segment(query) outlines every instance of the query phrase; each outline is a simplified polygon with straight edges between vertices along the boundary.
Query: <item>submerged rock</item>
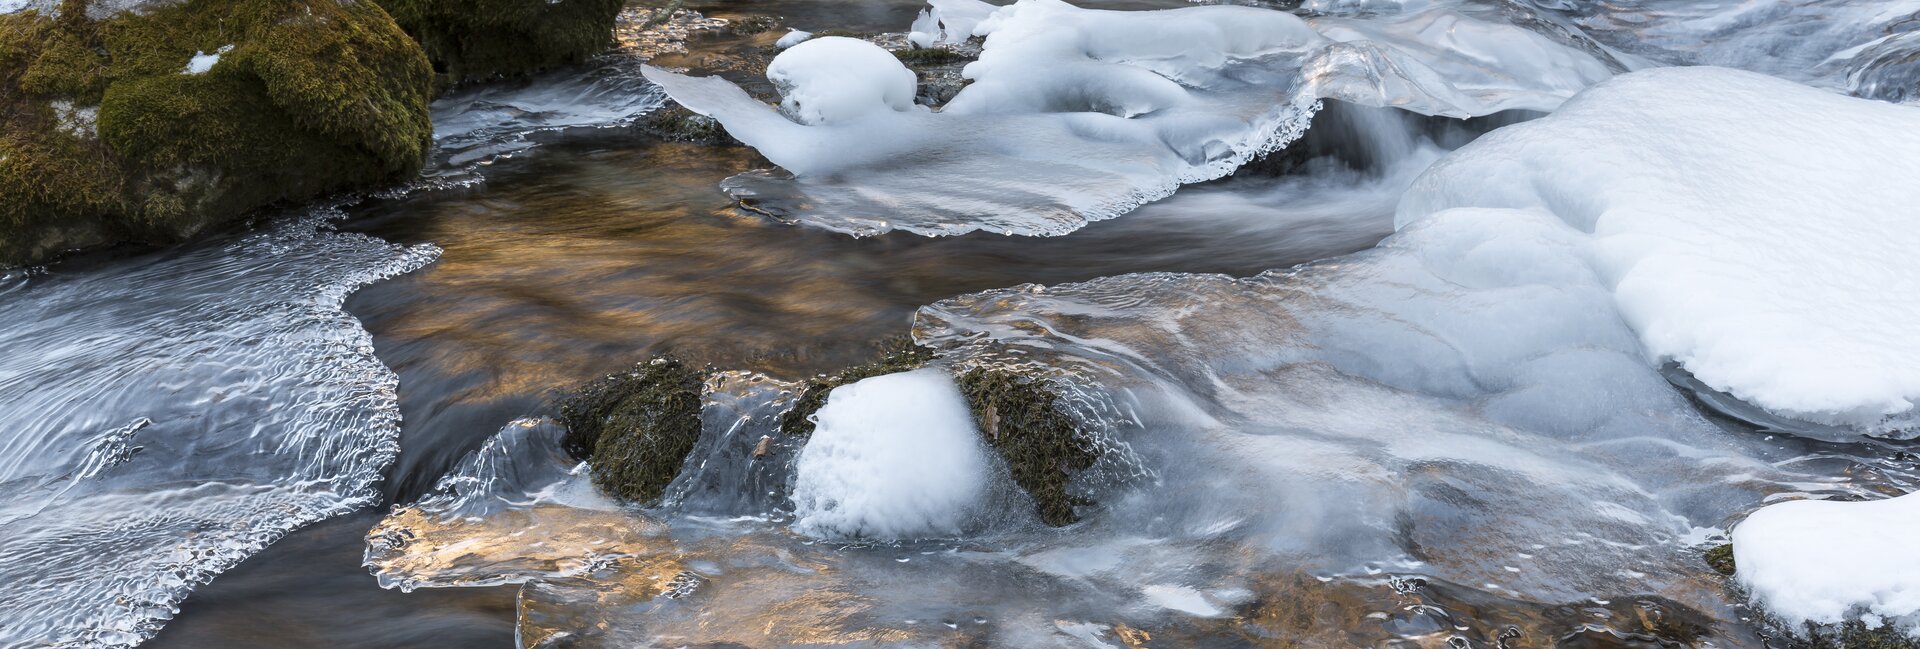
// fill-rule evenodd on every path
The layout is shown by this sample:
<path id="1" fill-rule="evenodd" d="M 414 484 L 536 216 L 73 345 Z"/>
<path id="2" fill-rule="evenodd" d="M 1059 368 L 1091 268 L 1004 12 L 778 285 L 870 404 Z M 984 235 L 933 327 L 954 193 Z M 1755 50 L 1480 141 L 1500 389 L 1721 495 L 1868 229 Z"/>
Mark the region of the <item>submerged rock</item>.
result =
<path id="1" fill-rule="evenodd" d="M 659 358 L 624 373 L 611 375 L 582 387 L 560 405 L 560 417 L 569 429 L 564 442 L 568 452 L 592 466 L 594 484 L 603 492 L 626 501 L 645 503 L 657 500 L 677 475 L 700 437 L 703 382 L 701 373 L 672 358 Z"/>
<path id="2" fill-rule="evenodd" d="M 66 0 L 57 6 L 35 6 L 0 17 L 0 181 L 0 264 L 39 264 L 67 250 L 128 242 L 159 244 L 183 240 L 273 202 L 303 200 L 328 192 L 385 184 L 417 173 L 430 142 L 431 68 L 415 43 L 375 4 L 333 0 L 202 0 L 144 5 L 114 14 L 85 0 Z"/>
<path id="3" fill-rule="evenodd" d="M 452 85 L 527 74 L 558 66 L 580 63 L 610 47 L 613 29 L 624 2 L 613 0 L 379 0 L 404 30 L 420 42 L 442 83 Z"/>

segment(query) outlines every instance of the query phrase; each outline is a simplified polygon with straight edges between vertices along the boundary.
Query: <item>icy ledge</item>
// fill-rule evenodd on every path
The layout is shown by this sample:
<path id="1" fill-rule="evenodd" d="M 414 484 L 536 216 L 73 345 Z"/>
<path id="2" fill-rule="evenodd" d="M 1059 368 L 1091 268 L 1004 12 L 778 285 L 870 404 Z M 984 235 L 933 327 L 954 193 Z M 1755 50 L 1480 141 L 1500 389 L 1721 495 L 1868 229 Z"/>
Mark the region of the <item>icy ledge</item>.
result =
<path id="1" fill-rule="evenodd" d="M 1001 8 L 970 0 L 942 0 L 913 26 L 915 42 L 956 42 L 984 35 L 982 54 L 961 72 L 971 83 L 938 111 L 913 103 L 916 77 L 891 54 L 865 41 L 831 37 L 808 40 L 776 56 L 766 74 L 783 95 L 777 111 L 725 80 L 646 68 L 646 76 L 688 109 L 714 117 L 732 134 L 793 175 L 749 173 L 728 180 L 727 189 L 751 208 L 860 236 L 900 229 L 926 235 L 953 235 L 978 230 L 1027 235 L 1060 235 L 1166 196 L 1183 184 L 1215 179 L 1300 137 L 1322 97 L 1460 118 L 1516 108 L 1547 110 L 1611 71 L 1594 58 L 1517 27 L 1476 21 L 1443 9 L 1376 25 L 1327 18 L 1312 24 L 1286 12 L 1239 6 L 1205 6 L 1156 11 L 1087 10 L 1054 0 L 1024 0 Z"/>
<path id="2" fill-rule="evenodd" d="M 1787 417 L 1885 434 L 1912 433 L 1920 390 L 1920 255 L 1920 182 L 1920 109 L 1840 96 L 1753 73 L 1716 68 L 1673 68 L 1634 72 L 1588 90 L 1545 119 L 1498 130 L 1436 163 L 1404 196 L 1396 216 L 1400 228 L 1460 208 L 1507 209 L 1550 214 L 1587 235 L 1582 255 L 1612 291 L 1622 316 L 1640 338 L 1652 360 L 1675 360 L 1710 387 Z"/>

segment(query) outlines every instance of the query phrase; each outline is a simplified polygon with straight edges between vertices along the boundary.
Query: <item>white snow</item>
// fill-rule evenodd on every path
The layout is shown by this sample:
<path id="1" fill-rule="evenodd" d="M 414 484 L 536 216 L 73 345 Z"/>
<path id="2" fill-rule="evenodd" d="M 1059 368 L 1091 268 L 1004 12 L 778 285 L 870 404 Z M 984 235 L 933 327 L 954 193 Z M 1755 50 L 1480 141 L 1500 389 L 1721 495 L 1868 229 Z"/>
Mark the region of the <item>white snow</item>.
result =
<path id="1" fill-rule="evenodd" d="M 776 47 L 782 49 L 787 49 L 806 41 L 813 36 L 812 32 L 797 30 L 791 30 L 775 42 Z"/>
<path id="2" fill-rule="evenodd" d="M 745 173 L 725 185 L 737 196 L 753 196 L 756 207 L 845 233 L 872 234 L 898 228 L 935 236 L 985 230 L 1014 234 L 1061 234 L 1170 194 L 1178 185 L 1220 178 L 1255 156 L 1282 146 L 1303 132 L 1320 96 L 1434 114 L 1469 116 L 1512 108 L 1548 109 L 1609 72 L 1591 57 L 1510 25 L 1496 25 L 1449 13 L 1418 15 L 1372 31 L 1329 19 L 1323 22 L 1333 39 L 1288 12 L 1240 6 L 1202 6 L 1153 11 L 1085 10 L 1056 0 L 1023 0 L 998 9 L 974 0 L 940 0 L 916 23 L 911 40 L 922 45 L 985 36 L 980 57 L 961 71 L 968 84 L 938 111 L 910 105 L 914 76 L 874 52 L 845 42 L 808 53 L 803 44 L 781 53 L 769 70 L 784 69 L 782 116 L 728 82 L 648 68 L 645 74 L 688 109 L 714 117 L 732 134 L 795 176 L 791 179 Z M 793 111 L 795 103 L 829 106 L 827 111 Z"/>
<path id="3" fill-rule="evenodd" d="M 930 368 L 870 378 L 832 390 L 825 405 L 816 415 L 817 428 L 797 459 L 794 498 L 797 531 L 819 537 L 900 539 L 956 536 L 987 496 L 991 473 L 989 457 L 958 387 L 943 370 Z"/>
<path id="4" fill-rule="evenodd" d="M 189 61 L 182 74 L 191 75 L 196 75 L 208 72 L 219 62 L 221 55 L 231 51 L 234 46 L 229 44 L 218 48 L 214 53 L 197 52 Z"/>
<path id="5" fill-rule="evenodd" d="M 1792 501 L 1761 508 L 1732 530 L 1737 579 L 1770 611 L 1789 622 L 1836 623 L 1855 615 L 1873 625 L 1875 617 L 1912 631 L 1920 619 L 1920 553 L 1913 552 L 1913 542 L 1920 537 L 1920 494 L 1894 498 L 1867 502 Z"/>
<path id="6" fill-rule="evenodd" d="M 1776 413 L 1809 421 L 1886 430 L 1912 425 L 1914 401 L 1920 394 L 1920 260 L 1920 156 L 1920 109 L 1840 96 L 1762 75 L 1717 68 L 1668 68 L 1631 73 L 1589 90 L 1547 118 L 1501 129 L 1435 164 L 1403 198 L 1396 218 L 1402 226 L 1457 208 L 1502 208 L 1550 214 L 1587 235 L 1580 253 L 1612 291 L 1622 317 L 1634 328 L 1652 360 L 1676 360 L 1707 385 Z"/>
<path id="7" fill-rule="evenodd" d="M 809 125 L 831 125 L 855 123 L 877 111 L 907 111 L 913 108 L 917 82 L 915 75 L 891 53 L 872 43 L 847 37 L 824 37 L 805 41 L 784 51 L 768 65 L 766 75 L 782 93 L 781 111 L 797 123 Z"/>
<path id="8" fill-rule="evenodd" d="M 0 14 L 7 14 L 21 11 L 29 7 L 33 2 L 33 0 L 0 0 Z"/>

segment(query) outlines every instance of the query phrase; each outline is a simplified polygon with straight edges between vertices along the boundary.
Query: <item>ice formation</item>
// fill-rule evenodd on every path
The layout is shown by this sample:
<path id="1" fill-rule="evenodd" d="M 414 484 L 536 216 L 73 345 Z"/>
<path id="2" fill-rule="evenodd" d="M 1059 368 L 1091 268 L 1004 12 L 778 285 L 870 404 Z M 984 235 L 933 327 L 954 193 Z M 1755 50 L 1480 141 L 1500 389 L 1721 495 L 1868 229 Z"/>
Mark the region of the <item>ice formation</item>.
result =
<path id="1" fill-rule="evenodd" d="M 928 368 L 870 378 L 835 389 L 817 416 L 817 428 L 797 459 L 794 491 L 795 529 L 811 535 L 833 538 L 907 539 L 957 536 L 987 498 L 993 474 L 991 462 L 960 391 L 943 369 Z"/>
<path id="2" fill-rule="evenodd" d="M 1714 68 L 1666 68 L 1633 73 L 1587 92 L 1547 118 L 1494 132 L 1435 164 L 1403 198 L 1397 218 L 1403 226 L 1459 209 L 1515 210 L 1552 216 L 1586 236 L 1576 253 L 1612 291 L 1621 316 L 1633 327 L 1652 358 L 1676 360 L 1707 385 L 1786 416 L 1880 430 L 1911 427 L 1915 399 L 1920 399 L 1920 339 L 1912 334 L 1920 316 L 1920 267 L 1911 251 L 1919 248 L 1920 185 L 1908 180 L 1920 176 L 1920 110 L 1837 95 L 1757 74 Z"/>
<path id="3" fill-rule="evenodd" d="M 1912 550 L 1913 539 L 1920 538 L 1920 494 L 1865 502 L 1802 500 L 1770 505 L 1752 514 L 1732 531 L 1738 579 L 1771 613 L 1794 625 L 1804 622 L 1830 624 L 1849 619 L 1866 619 L 1870 628 L 1886 622 L 1912 633 L 1920 619 L 1920 558 Z"/>
<path id="4" fill-rule="evenodd" d="M 10 430 L 0 441 L 0 534 L 0 609 L 7 611 L 0 646 L 130 646 L 150 637 L 193 589 L 295 528 L 376 502 L 381 474 L 399 450 L 395 376 L 374 357 L 368 335 L 340 304 L 359 285 L 412 269 L 433 259 L 432 247 L 405 248 L 362 236 L 316 232 L 322 216 L 309 216 L 234 240 L 122 259 L 105 269 L 63 267 L 3 288 L 11 319 L 0 337 L 0 411 Z"/>
<path id="5" fill-rule="evenodd" d="M 1326 22 L 1331 38 L 1289 12 L 1218 5 L 1138 12 L 1081 9 L 1055 0 L 1025 0 L 1000 8 L 967 0 L 942 0 L 919 23 L 920 42 L 952 42 L 963 33 L 987 37 L 981 55 L 962 72 L 972 82 L 937 111 L 891 100 L 912 73 L 846 43 L 793 47 L 775 58 L 785 116 L 717 77 L 694 78 L 650 67 L 645 74 L 687 108 L 712 117 L 794 176 L 789 178 L 754 172 L 730 179 L 725 186 L 747 206 L 842 232 L 868 235 L 898 228 L 932 236 L 982 230 L 1015 234 L 1061 234 L 1168 195 L 1181 184 L 1214 179 L 1299 137 L 1322 96 L 1437 115 L 1468 116 L 1513 108 L 1550 109 L 1579 89 L 1611 73 L 1599 60 L 1510 25 L 1484 22 L 1453 13 L 1421 16 L 1387 29 L 1368 31 L 1356 24 Z M 831 122 L 793 109 L 793 103 L 835 105 Z"/>

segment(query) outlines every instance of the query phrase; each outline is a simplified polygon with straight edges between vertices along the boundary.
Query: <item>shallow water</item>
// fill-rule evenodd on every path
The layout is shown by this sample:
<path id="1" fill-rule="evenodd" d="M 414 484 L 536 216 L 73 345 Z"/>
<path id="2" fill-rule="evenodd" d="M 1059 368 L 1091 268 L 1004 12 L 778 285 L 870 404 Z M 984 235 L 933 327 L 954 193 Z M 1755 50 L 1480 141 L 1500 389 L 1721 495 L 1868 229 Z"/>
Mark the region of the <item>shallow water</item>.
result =
<path id="1" fill-rule="evenodd" d="M 665 142 L 631 125 L 666 99 L 634 69 L 639 58 L 754 80 L 738 54 L 779 36 L 708 34 L 678 53 L 668 40 L 623 36 L 624 53 L 590 69 L 458 94 L 436 106 L 440 148 L 423 183 L 340 207 L 298 211 L 207 242 L 146 254 L 106 253 L 0 279 L 0 304 L 31 317 L 0 332 L 0 411 L 25 432 L 4 438 L 0 571 L 1 646 L 50 628 L 81 645 L 130 643 L 159 629 L 150 646 L 388 647 L 682 641 L 973 646 L 1256 646 L 1278 642 L 1420 646 L 1760 646 L 1762 630 L 1696 557 L 1730 522 L 1767 499 L 1799 495 L 1859 498 L 1907 492 L 1920 477 L 1911 441 L 1821 441 L 1668 368 L 1646 368 L 1619 322 L 1554 321 L 1526 359 L 1502 355 L 1478 330 L 1534 312 L 1598 313 L 1594 295 L 1544 296 L 1512 288 L 1468 293 L 1371 247 L 1390 234 L 1399 193 L 1437 155 L 1521 114 L 1457 124 L 1334 103 L 1296 147 L 1313 160 L 1282 157 L 1059 237 L 881 235 L 857 239 L 741 210 L 720 188 L 725 179 L 770 165 L 750 148 Z M 866 360 L 884 340 L 910 334 L 944 350 L 943 364 L 1038 362 L 1058 370 L 1120 459 L 1078 487 L 1111 498 L 1111 507 L 1062 534 L 1015 513 L 988 517 L 960 540 L 837 544 L 795 535 L 781 494 L 793 468 L 747 457 L 785 402 L 784 381 Z M 1902 102 L 1913 85 L 1911 6 L 1826 2 L 1780 3 L 1795 22 L 1714 3 L 1306 2 L 1326 20 L 1391 20 L 1435 6 L 1513 22 L 1621 66 L 1708 62 L 1759 68 L 1844 92 Z M 555 429 L 537 421 L 556 391 L 660 353 L 727 370 L 711 385 L 707 435 L 668 507 L 639 513 L 601 501 L 550 447 Z M 774 3 L 689 3 L 711 17 L 781 16 L 790 27 L 903 30 L 921 2 L 788 0 Z M 490 582 L 480 587 L 384 590 L 361 564 L 363 551 L 390 586 Z M 459 558 L 417 553 L 435 542 L 484 545 Z M 537 552 L 515 533 L 530 525 L 556 535 Z M 1188 4 L 1143 0 L 1100 7 L 1148 10 Z M 601 552 L 591 534 L 616 534 L 621 557 Z"/>

